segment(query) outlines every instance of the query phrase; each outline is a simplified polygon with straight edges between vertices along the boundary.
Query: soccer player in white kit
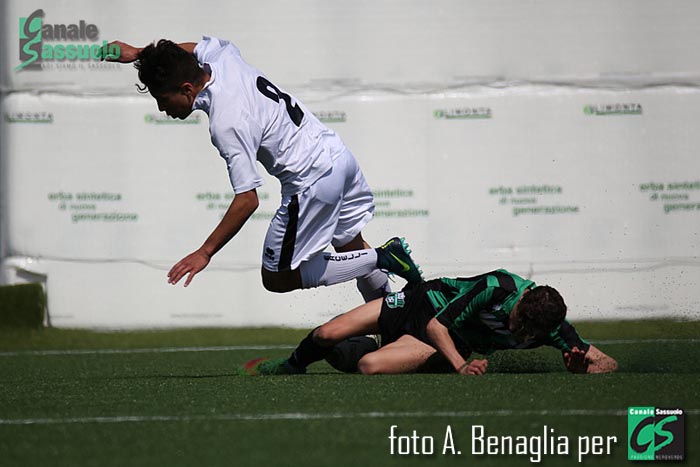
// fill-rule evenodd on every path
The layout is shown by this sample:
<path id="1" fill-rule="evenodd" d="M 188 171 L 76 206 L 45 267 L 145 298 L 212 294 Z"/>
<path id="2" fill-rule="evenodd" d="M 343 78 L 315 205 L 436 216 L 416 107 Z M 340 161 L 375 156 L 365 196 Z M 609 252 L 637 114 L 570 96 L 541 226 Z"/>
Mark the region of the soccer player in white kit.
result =
<path id="1" fill-rule="evenodd" d="M 420 273 L 402 239 L 394 238 L 378 249 L 371 249 L 362 237 L 361 230 L 373 216 L 374 206 L 372 193 L 354 157 L 336 133 L 321 123 L 303 104 L 271 82 L 264 74 L 244 61 L 237 47 L 228 41 L 206 36 L 200 42 L 179 44 L 163 40 L 140 49 L 118 41 L 120 56 L 106 59 L 126 63 L 134 62 L 145 93 L 147 89 L 157 101 L 159 109 L 174 118 L 186 119 L 193 110 L 202 110 L 209 115 L 211 140 L 226 163 L 235 196 L 222 220 L 199 248 L 175 264 L 168 273 L 168 282 L 175 285 L 185 276 L 185 287 L 207 266 L 212 256 L 236 235 L 258 206 L 257 188 L 264 184 L 257 167 L 258 162 L 272 175 L 280 180 L 282 201 L 270 224 L 264 243 L 262 263 L 262 280 L 266 289 L 277 292 L 335 284 L 355 278 L 365 302 L 380 297 L 389 290 L 386 270 L 411 280 L 420 280 Z M 338 254 L 323 252 L 331 244 Z"/>

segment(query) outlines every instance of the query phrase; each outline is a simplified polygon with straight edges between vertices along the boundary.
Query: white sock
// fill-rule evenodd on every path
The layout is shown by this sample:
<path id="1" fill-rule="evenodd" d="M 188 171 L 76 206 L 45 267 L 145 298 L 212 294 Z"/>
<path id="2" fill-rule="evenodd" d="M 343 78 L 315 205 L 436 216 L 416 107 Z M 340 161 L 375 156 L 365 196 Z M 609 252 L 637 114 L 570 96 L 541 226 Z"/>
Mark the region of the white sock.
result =
<path id="1" fill-rule="evenodd" d="M 355 278 L 367 276 L 374 270 L 377 269 L 377 252 L 373 249 L 366 249 L 341 253 L 331 253 L 323 252 L 302 263 L 299 268 L 302 280 L 302 288 L 309 288 L 321 286 L 326 286 L 348 281 Z"/>
<path id="2" fill-rule="evenodd" d="M 366 303 L 375 299 L 380 298 L 391 291 L 388 279 L 388 274 L 378 269 L 374 269 L 369 275 L 356 278 L 357 287 Z"/>

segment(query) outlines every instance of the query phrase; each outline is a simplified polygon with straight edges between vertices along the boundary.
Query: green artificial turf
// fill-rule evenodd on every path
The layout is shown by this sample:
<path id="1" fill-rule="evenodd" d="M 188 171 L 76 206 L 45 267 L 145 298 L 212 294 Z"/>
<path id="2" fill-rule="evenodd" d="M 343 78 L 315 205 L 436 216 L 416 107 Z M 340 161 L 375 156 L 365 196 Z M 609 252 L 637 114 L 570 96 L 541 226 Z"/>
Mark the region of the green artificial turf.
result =
<path id="1" fill-rule="evenodd" d="M 129 333 L 115 333 L 46 329 L 40 331 L 6 330 L 0 331 L 0 465 L 5 466 L 194 466 L 228 466 L 547 465 L 627 465 L 627 406 L 680 407 L 686 409 L 686 464 L 698 463 L 700 344 L 700 322 L 651 321 L 632 323 L 579 323 L 580 333 L 619 362 L 619 373 L 608 375 L 570 375 L 564 370 L 559 353 L 551 349 L 503 352 L 490 357 L 490 372 L 482 377 L 463 377 L 455 374 L 376 376 L 347 375 L 336 372 L 324 362 L 312 366 L 308 375 L 280 377 L 234 377 L 235 366 L 258 356 L 283 357 L 307 331 L 281 329 L 156 331 Z M 565 436 L 569 442 L 569 455 L 542 455 L 541 462 L 533 464 L 527 455 L 472 455 L 471 429 L 482 425 L 487 435 L 541 436 L 545 427 L 553 437 Z M 590 455 L 578 463 L 579 436 L 617 437 L 610 454 Z M 404 442 L 416 440 L 419 449 L 432 438 L 434 454 L 390 455 L 390 426 Z M 442 453 L 448 427 L 453 436 L 455 452 Z"/>

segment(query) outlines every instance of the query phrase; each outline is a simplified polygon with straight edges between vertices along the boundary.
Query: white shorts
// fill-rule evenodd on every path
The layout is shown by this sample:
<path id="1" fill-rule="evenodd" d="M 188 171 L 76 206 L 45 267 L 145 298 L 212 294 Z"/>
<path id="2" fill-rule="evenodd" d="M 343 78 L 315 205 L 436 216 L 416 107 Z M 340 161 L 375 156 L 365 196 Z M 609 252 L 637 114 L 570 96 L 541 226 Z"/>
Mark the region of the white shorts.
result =
<path id="1" fill-rule="evenodd" d="M 345 245 L 355 238 L 372 218 L 374 210 L 374 202 L 372 193 L 352 153 L 346 151 L 335 160 L 331 169 L 306 190 L 296 195 L 283 197 L 282 204 L 271 221 L 266 236 L 263 249 L 263 267 L 270 271 L 281 271 L 298 268 L 300 264 L 326 249 L 330 245 L 337 247 Z"/>

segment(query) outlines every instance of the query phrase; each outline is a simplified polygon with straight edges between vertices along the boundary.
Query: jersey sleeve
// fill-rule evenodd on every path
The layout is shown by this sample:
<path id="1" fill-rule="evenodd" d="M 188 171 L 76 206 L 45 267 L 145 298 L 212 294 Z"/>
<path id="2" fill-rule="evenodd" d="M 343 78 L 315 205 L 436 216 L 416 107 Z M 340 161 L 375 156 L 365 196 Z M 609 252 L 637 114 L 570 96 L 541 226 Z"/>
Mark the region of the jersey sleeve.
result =
<path id="1" fill-rule="evenodd" d="M 565 320 L 549 337 L 545 343 L 545 344 L 556 348 L 564 352 L 571 350 L 574 346 L 587 352 L 590 346 L 590 344 L 579 336 L 574 326 Z"/>
<path id="2" fill-rule="evenodd" d="M 257 160 L 257 153 L 262 137 L 262 130 L 249 118 L 243 116 L 236 119 L 236 125 L 221 125 L 212 127 L 212 142 L 226 162 L 229 176 L 233 190 L 237 194 L 248 191 L 263 185 L 264 181 L 258 169 Z M 227 117 L 225 121 L 233 121 Z"/>

